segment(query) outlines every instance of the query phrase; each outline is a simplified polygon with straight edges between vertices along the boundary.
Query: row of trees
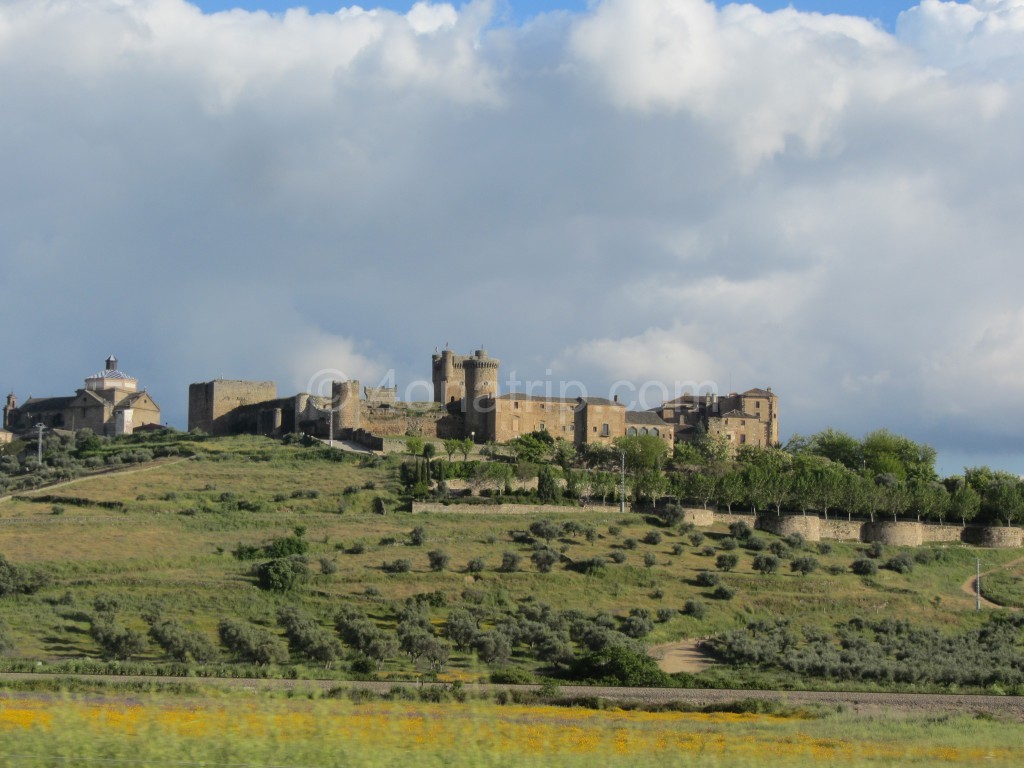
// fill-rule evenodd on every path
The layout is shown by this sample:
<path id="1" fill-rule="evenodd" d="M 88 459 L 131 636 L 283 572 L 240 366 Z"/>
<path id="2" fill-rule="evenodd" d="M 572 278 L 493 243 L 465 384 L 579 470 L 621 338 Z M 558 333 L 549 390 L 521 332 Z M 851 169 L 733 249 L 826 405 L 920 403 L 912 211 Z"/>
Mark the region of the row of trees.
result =
<path id="1" fill-rule="evenodd" d="M 796 435 L 783 447 L 742 446 L 732 454 L 722 437 L 701 432 L 694 442 L 677 445 L 673 457 L 668 457 L 664 441 L 652 436 L 621 437 L 609 445 L 587 445 L 577 452 L 570 443 L 541 432 L 518 437 L 506 446 L 516 461 L 435 463 L 428 477 L 418 476 L 420 495 L 428 493 L 431 479 L 443 493 L 445 480 L 454 476 L 466 480 L 471 490 L 499 495 L 512 493 L 512 482 L 538 477 L 538 487 L 531 497 L 547 503 L 566 499 L 607 503 L 620 497 L 620 467 L 625 464 L 627 496 L 637 505 L 656 505 L 669 495 L 678 503 L 758 514 L 809 513 L 873 519 L 880 516 L 924 520 L 1014 524 L 1024 521 L 1024 484 L 1018 476 L 984 467 L 970 468 L 962 475 L 939 480 L 934 467 L 935 449 L 881 429 L 860 440 L 832 429 L 808 437 Z M 402 477 L 409 483 L 411 472 Z"/>

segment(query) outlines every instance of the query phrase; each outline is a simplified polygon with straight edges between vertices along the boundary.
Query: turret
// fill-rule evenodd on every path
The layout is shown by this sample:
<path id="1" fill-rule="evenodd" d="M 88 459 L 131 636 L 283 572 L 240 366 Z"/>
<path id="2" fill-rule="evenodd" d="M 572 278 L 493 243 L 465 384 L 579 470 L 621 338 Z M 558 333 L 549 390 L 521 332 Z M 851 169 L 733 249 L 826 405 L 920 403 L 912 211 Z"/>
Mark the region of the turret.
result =
<path id="1" fill-rule="evenodd" d="M 357 379 L 348 381 L 332 381 L 332 416 L 334 420 L 334 428 L 336 432 L 345 429 L 357 430 L 361 428 L 360 393 L 360 383 Z"/>
<path id="2" fill-rule="evenodd" d="M 13 414 L 17 407 L 17 402 L 15 394 L 12 392 L 7 395 L 6 404 L 3 410 L 3 419 L 2 428 L 9 429 Z"/>
<path id="3" fill-rule="evenodd" d="M 463 366 L 465 377 L 465 426 L 467 433 L 473 433 L 478 440 L 486 439 L 487 414 L 494 410 L 493 399 L 498 393 L 498 373 L 500 361 L 489 357 L 486 351 L 481 349 L 476 351 L 474 355 L 464 359 Z"/>

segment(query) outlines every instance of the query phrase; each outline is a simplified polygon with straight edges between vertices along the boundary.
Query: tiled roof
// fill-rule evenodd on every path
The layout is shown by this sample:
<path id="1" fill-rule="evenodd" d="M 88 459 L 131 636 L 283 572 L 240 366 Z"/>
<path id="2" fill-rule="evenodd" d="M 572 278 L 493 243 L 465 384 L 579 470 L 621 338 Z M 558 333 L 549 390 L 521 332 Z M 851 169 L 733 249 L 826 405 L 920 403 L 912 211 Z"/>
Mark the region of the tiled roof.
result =
<path id="1" fill-rule="evenodd" d="M 652 425 L 662 427 L 671 426 L 656 414 L 651 412 L 645 412 L 627 411 L 625 415 L 625 420 L 626 424 Z"/>
<path id="2" fill-rule="evenodd" d="M 742 395 L 747 396 L 775 397 L 774 393 L 768 390 L 759 388 L 753 388 L 742 393 Z"/>
<path id="3" fill-rule="evenodd" d="M 86 378 L 86 380 L 103 379 L 111 379 L 135 381 L 135 378 L 119 370 L 106 370 L 98 372 Z"/>
<path id="4" fill-rule="evenodd" d="M 496 396 L 495 399 L 500 400 L 508 400 L 525 401 L 558 403 L 570 405 L 575 405 L 577 401 L 575 398 L 567 398 L 549 397 L 533 395 L 529 395 L 524 393 L 509 393 Z"/>

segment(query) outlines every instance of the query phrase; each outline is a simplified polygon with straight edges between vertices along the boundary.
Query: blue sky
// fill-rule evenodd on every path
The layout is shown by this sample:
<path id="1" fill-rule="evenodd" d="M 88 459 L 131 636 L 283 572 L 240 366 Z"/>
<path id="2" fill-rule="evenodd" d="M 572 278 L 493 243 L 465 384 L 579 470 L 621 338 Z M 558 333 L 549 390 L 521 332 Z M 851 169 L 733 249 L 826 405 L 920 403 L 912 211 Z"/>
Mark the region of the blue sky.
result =
<path id="1" fill-rule="evenodd" d="M 764 10 L 771 11 L 790 6 L 800 11 L 851 15 L 880 20 L 888 29 L 892 29 L 899 13 L 915 4 L 906 0 L 895 1 L 875 0 L 868 2 L 861 0 L 801 0 L 797 2 L 786 2 L 778 0 L 761 0 L 751 3 Z M 212 12 L 233 8 L 241 8 L 249 10 L 264 10 L 274 13 L 281 12 L 291 7 L 304 7 L 314 13 L 336 11 L 344 3 L 315 0 L 303 2 L 284 0 L 199 0 L 193 3 L 205 11 Z M 500 0 L 508 9 L 512 20 L 518 22 L 541 13 L 559 10 L 578 12 L 587 9 L 587 0 L 564 0 L 560 2 L 542 2 L 535 0 Z M 381 0 L 377 2 L 347 3 L 343 5 L 359 5 L 365 8 L 384 8 L 405 13 L 414 3 L 407 0 Z M 462 3 L 452 2 L 457 7 Z"/>

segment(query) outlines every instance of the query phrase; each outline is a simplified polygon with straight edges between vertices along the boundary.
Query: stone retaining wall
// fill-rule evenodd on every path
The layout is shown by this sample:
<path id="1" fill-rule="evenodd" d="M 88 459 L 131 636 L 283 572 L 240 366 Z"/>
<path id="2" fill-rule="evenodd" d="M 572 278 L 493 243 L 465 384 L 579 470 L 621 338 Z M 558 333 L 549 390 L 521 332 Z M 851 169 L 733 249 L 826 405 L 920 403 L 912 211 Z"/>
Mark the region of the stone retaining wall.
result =
<path id="1" fill-rule="evenodd" d="M 970 526 L 964 530 L 963 540 L 978 546 L 1004 548 L 1021 547 L 1024 543 L 1024 529 L 1008 527 Z"/>
<path id="2" fill-rule="evenodd" d="M 861 541 L 863 524 L 859 521 L 840 520 L 834 519 L 832 520 L 820 520 L 819 526 L 821 539 L 847 541 Z"/>
<path id="3" fill-rule="evenodd" d="M 785 536 L 795 533 L 800 534 L 806 541 L 817 542 L 821 540 L 820 519 L 816 516 L 775 516 L 770 514 L 757 518 L 758 528 L 781 536 Z"/>
<path id="4" fill-rule="evenodd" d="M 886 545 L 901 546 L 920 546 L 923 542 L 922 526 L 919 522 L 907 521 L 875 521 L 862 524 L 862 541 L 869 543 L 878 542 Z"/>
<path id="5" fill-rule="evenodd" d="M 428 513 L 524 515 L 529 514 L 562 514 L 577 513 L 582 511 L 593 512 L 605 512 L 609 514 L 618 513 L 619 509 L 617 505 L 583 507 L 531 504 L 455 504 L 447 505 L 436 502 L 412 502 L 412 514 Z"/>

